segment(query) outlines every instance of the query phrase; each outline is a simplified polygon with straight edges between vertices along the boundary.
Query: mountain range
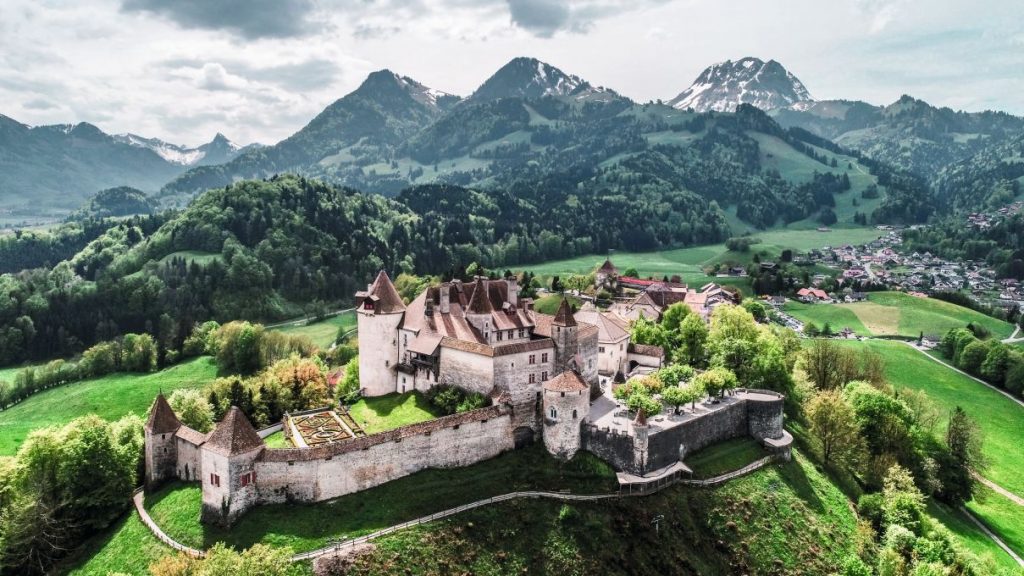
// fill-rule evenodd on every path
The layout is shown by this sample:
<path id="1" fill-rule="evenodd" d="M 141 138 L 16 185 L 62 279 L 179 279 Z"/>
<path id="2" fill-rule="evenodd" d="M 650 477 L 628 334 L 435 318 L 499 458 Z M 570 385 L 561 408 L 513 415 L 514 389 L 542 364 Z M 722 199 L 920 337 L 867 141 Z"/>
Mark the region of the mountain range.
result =
<path id="1" fill-rule="evenodd" d="M 191 149 L 133 135 L 109 136 L 90 125 L 30 128 L 5 118 L 0 119 L 0 166 L 19 183 L 15 188 L 0 179 L 0 209 L 41 199 L 32 205 L 69 209 L 100 188 L 126 184 L 155 194 L 161 205 L 180 208 L 203 190 L 291 171 L 369 192 L 394 195 L 414 185 L 449 184 L 494 190 L 556 182 L 573 188 L 597 186 L 634 198 L 652 187 L 680 189 L 716 203 L 741 226 L 763 227 L 814 216 L 842 221 L 920 220 L 934 207 L 958 206 L 956 189 L 928 198 L 940 175 L 1024 132 L 1024 119 L 997 112 L 960 113 L 906 97 L 888 106 L 841 100 L 814 100 L 802 82 L 777 62 L 749 57 L 708 66 L 684 92 L 666 102 L 642 104 L 533 58 L 514 58 L 464 98 L 433 89 L 388 69 L 372 73 L 356 90 L 332 103 L 295 134 L 272 146 L 239 148 L 220 135 L 209 144 Z M 853 194 L 836 193 L 798 209 L 798 188 L 817 185 L 824 174 L 850 180 Z M 1003 158 L 992 158 L 996 176 L 1003 174 Z M 873 185 L 882 192 L 867 199 L 861 192 Z"/>
<path id="2" fill-rule="evenodd" d="M 100 190 L 125 185 L 152 193 L 178 175 L 195 166 L 222 163 L 259 146 L 240 147 L 219 133 L 211 142 L 194 148 L 168 143 L 158 139 L 141 137 L 133 134 L 111 135 L 88 123 L 40 126 L 32 127 L 0 114 L 0 211 L 15 215 L 63 214 L 80 207 L 85 200 Z"/>

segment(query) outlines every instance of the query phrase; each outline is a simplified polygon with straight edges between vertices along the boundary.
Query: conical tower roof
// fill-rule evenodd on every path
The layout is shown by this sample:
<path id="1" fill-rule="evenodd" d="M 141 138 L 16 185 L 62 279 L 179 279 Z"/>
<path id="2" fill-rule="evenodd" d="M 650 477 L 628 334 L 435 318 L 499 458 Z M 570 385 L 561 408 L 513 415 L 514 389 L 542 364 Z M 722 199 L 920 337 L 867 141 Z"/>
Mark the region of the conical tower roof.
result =
<path id="1" fill-rule="evenodd" d="M 598 271 L 605 272 L 617 273 L 617 269 L 615 267 L 611 262 L 610 259 L 606 259 Z"/>
<path id="2" fill-rule="evenodd" d="M 573 314 L 572 308 L 567 299 L 563 296 L 562 300 L 552 323 L 555 325 L 566 326 L 576 326 L 577 324 Z"/>
<path id="3" fill-rule="evenodd" d="M 152 433 L 158 434 L 173 433 L 181 427 L 181 423 L 172 410 L 161 392 L 155 399 L 149 414 L 145 427 Z"/>
<path id="4" fill-rule="evenodd" d="M 388 314 L 386 313 L 400 312 L 405 311 L 406 308 L 394 285 L 385 271 L 381 270 L 368 291 L 369 296 L 375 297 L 374 307 L 377 312 Z"/>
<path id="5" fill-rule="evenodd" d="M 224 455 L 232 455 L 247 452 L 265 445 L 244 414 L 239 408 L 232 406 L 223 419 L 216 426 L 208 438 L 205 446 L 217 453 Z"/>

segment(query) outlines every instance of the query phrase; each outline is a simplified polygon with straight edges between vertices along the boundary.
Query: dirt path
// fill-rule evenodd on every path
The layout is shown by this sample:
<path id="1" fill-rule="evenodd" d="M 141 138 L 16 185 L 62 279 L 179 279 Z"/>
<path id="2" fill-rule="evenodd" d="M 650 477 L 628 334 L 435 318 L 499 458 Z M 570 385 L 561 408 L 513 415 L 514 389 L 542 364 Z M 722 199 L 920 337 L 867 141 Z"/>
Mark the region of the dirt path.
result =
<path id="1" fill-rule="evenodd" d="M 991 481 L 975 472 L 972 472 L 972 476 L 978 481 L 994 491 L 1009 499 L 1019 506 L 1024 506 L 1024 498 L 1023 498 Z"/>

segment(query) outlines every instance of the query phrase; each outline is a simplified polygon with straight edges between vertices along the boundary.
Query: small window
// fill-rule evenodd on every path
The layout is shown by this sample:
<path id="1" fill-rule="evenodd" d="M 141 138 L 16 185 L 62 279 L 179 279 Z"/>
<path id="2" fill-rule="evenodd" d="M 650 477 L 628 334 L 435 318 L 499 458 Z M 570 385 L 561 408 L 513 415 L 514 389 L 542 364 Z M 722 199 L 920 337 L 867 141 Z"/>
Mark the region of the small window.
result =
<path id="1" fill-rule="evenodd" d="M 532 354 L 530 354 L 528 359 L 528 363 L 531 365 L 535 364 L 536 358 L 536 356 Z"/>
<path id="2" fill-rule="evenodd" d="M 255 481 L 255 472 L 247 472 L 249 473 L 242 474 L 240 478 L 240 484 L 243 488 L 247 486 Z"/>
<path id="3" fill-rule="evenodd" d="M 574 409 L 572 414 L 572 418 L 575 419 L 577 419 L 577 411 L 578 410 Z"/>
<path id="4" fill-rule="evenodd" d="M 544 353 L 543 352 L 541 361 L 544 363 L 547 363 L 548 361 L 548 353 Z"/>
<path id="5" fill-rule="evenodd" d="M 364 303 L 364 310 L 366 310 L 370 311 L 374 310 L 374 305 L 372 301 L 368 300 Z"/>
<path id="6" fill-rule="evenodd" d="M 508 330 L 508 337 L 510 340 L 514 338 L 514 331 L 512 330 Z"/>
<path id="7" fill-rule="evenodd" d="M 543 371 L 541 375 L 541 377 L 542 381 L 546 381 L 548 378 L 548 373 L 547 371 Z"/>
<path id="8" fill-rule="evenodd" d="M 499 331 L 498 333 L 497 331 L 497 340 L 502 342 L 504 333 Z"/>
<path id="9" fill-rule="evenodd" d="M 519 338 L 523 338 L 525 335 L 525 330 L 523 329 L 519 329 L 518 332 L 518 336 Z"/>
<path id="10" fill-rule="evenodd" d="M 536 375 L 532 373 L 529 376 L 529 383 L 531 383 L 531 384 L 536 382 Z"/>
<path id="11" fill-rule="evenodd" d="M 219 475 L 218 475 L 211 473 L 210 476 L 210 484 L 215 487 L 219 487 L 220 485 L 220 480 Z"/>
<path id="12" fill-rule="evenodd" d="M 563 391 L 561 392 L 560 393 L 560 397 L 565 397 L 565 392 Z"/>
<path id="13" fill-rule="evenodd" d="M 390 362 L 389 360 L 385 360 L 385 366 L 388 367 L 389 367 Z"/>
<path id="14" fill-rule="evenodd" d="M 550 412 L 550 416 L 552 419 L 556 419 L 557 417 L 557 412 L 556 408 L 552 407 L 551 406 Z"/>
<path id="15" fill-rule="evenodd" d="M 603 353 L 605 352 L 605 348 L 602 346 L 600 346 L 599 349 L 599 353 Z"/>

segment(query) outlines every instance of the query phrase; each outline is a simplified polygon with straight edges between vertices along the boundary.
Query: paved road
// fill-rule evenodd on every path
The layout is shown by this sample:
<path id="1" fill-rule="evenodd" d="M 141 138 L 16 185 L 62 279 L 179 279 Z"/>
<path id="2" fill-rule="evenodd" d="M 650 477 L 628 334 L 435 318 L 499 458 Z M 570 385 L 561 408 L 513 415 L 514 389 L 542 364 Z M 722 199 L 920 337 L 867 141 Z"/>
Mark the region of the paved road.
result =
<path id="1" fill-rule="evenodd" d="M 983 385 L 1003 395 L 1024 408 L 1024 402 L 1006 391 L 992 385 L 957 368 L 941 359 L 931 355 L 919 348 L 912 342 L 903 342 L 921 353 L 926 357 Z"/>
<path id="2" fill-rule="evenodd" d="M 991 489 L 1009 499 L 1019 506 L 1024 506 L 1024 499 L 1014 493 L 991 481 L 977 473 L 972 471 L 972 475 L 975 479 Z"/>
<path id="3" fill-rule="evenodd" d="M 354 310 L 354 308 L 347 308 L 328 312 L 323 315 L 316 315 L 284 321 L 278 323 L 265 325 L 265 328 L 269 328 L 271 329 L 294 325 L 301 325 L 317 319 L 321 317 L 328 318 L 349 312 Z"/>

